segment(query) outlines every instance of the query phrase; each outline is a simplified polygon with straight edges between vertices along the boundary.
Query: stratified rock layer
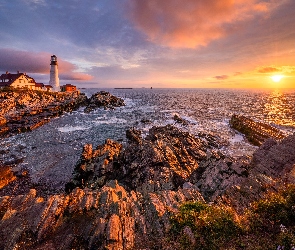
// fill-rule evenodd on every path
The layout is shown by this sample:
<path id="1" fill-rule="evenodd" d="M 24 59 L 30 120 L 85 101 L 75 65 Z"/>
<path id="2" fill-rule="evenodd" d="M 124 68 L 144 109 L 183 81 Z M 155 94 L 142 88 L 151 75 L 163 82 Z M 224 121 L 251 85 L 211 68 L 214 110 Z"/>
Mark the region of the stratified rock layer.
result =
<path id="1" fill-rule="evenodd" d="M 249 142 L 256 146 L 260 146 L 266 139 L 271 138 L 278 140 L 283 139 L 285 136 L 280 130 L 268 124 L 263 123 L 261 122 L 257 122 L 251 119 L 241 115 L 233 115 L 231 118 L 230 122 L 230 126 L 245 135 Z"/>

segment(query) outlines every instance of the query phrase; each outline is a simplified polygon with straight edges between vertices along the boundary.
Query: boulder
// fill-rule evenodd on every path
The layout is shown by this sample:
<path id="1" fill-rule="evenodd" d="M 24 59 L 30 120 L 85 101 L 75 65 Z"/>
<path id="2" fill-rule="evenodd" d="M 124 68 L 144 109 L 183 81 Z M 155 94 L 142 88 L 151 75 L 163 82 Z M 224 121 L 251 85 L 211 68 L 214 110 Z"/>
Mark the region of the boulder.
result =
<path id="1" fill-rule="evenodd" d="M 113 109 L 113 108 L 123 106 L 125 105 L 124 100 L 115 96 L 111 95 L 109 92 L 101 91 L 92 95 L 88 101 L 88 103 L 85 109 L 84 108 L 84 112 L 88 113 L 96 109 L 101 107 Z"/>

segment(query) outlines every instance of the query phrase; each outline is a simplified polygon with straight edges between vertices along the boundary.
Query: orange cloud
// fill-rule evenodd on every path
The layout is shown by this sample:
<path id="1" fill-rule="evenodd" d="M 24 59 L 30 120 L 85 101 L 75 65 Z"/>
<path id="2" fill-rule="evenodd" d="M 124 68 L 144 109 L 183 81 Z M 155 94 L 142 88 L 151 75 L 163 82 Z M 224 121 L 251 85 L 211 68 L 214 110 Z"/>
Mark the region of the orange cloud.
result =
<path id="1" fill-rule="evenodd" d="M 222 75 L 218 76 L 213 77 L 218 80 L 225 80 L 229 78 L 229 76 L 227 75 Z"/>
<path id="2" fill-rule="evenodd" d="M 263 67 L 257 70 L 259 71 L 257 72 L 262 73 L 271 73 L 280 71 L 280 69 L 273 67 Z"/>
<path id="3" fill-rule="evenodd" d="M 249 19 L 259 13 L 269 12 L 270 10 L 278 5 L 274 0 L 269 1 L 259 0 L 226 0 L 222 1 L 218 0 L 188 0 L 184 1 L 162 0 L 151 0 L 147 1 L 129 0 L 129 11 L 128 15 L 131 19 L 137 28 L 145 33 L 151 41 L 157 43 L 172 47 L 182 47 L 193 48 L 202 45 L 206 45 L 211 41 L 222 37 L 227 34 L 226 25 L 234 25 L 238 21 L 243 21 Z"/>
<path id="4" fill-rule="evenodd" d="M 288 65 L 284 65 L 284 66 L 277 67 L 271 66 L 267 66 L 261 67 L 257 69 L 256 69 L 258 73 L 273 73 L 277 72 L 286 73 L 286 74 L 291 73 L 289 74 L 295 73 L 295 66 Z"/>

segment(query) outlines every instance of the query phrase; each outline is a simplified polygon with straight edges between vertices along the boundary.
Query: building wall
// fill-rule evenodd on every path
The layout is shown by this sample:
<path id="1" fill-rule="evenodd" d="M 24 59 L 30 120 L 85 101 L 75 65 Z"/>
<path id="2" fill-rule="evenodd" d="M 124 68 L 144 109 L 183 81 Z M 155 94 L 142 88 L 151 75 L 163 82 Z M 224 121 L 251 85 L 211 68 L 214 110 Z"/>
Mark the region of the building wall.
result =
<path id="1" fill-rule="evenodd" d="M 58 75 L 58 66 L 56 65 L 51 65 L 50 74 L 50 78 L 49 85 L 51 85 L 53 87 L 54 91 L 59 91 L 60 89 L 60 87 Z"/>
<path id="2" fill-rule="evenodd" d="M 26 77 L 25 75 L 22 75 L 16 79 L 11 85 L 11 87 L 18 88 L 22 88 L 35 89 L 35 84 L 31 79 Z"/>

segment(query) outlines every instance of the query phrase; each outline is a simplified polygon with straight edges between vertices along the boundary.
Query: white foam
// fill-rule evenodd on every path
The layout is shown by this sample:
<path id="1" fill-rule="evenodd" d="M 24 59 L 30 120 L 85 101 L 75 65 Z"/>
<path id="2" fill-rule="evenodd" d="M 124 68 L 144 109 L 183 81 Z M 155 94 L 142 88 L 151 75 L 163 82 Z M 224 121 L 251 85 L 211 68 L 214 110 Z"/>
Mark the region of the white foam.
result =
<path id="1" fill-rule="evenodd" d="M 58 131 L 64 133 L 76 131 L 81 130 L 88 130 L 89 128 L 90 127 L 80 126 L 66 126 L 58 128 L 57 129 Z"/>
<path id="2" fill-rule="evenodd" d="M 96 118 L 96 120 L 92 123 L 97 124 L 123 124 L 127 123 L 127 120 L 114 117 L 108 118 L 104 115 L 105 116 Z"/>
<path id="3" fill-rule="evenodd" d="M 238 143 L 243 141 L 244 139 L 244 137 L 243 136 L 239 134 L 235 134 L 235 136 L 229 139 L 230 143 Z"/>

